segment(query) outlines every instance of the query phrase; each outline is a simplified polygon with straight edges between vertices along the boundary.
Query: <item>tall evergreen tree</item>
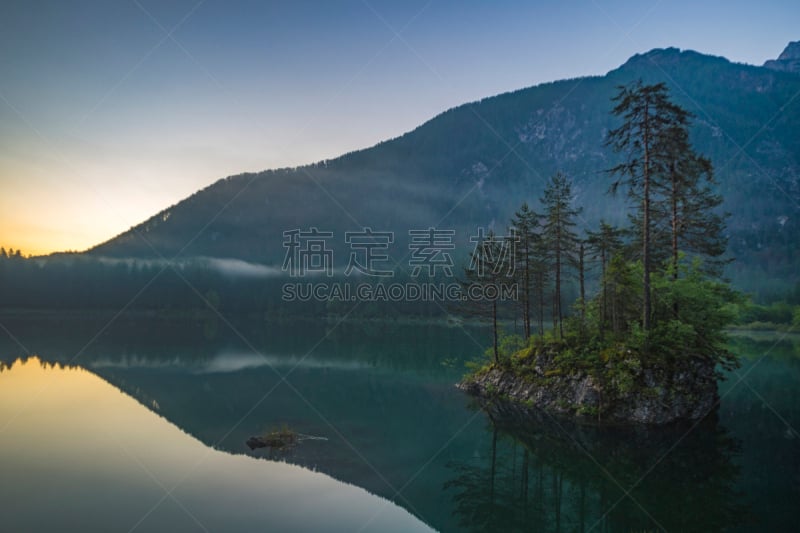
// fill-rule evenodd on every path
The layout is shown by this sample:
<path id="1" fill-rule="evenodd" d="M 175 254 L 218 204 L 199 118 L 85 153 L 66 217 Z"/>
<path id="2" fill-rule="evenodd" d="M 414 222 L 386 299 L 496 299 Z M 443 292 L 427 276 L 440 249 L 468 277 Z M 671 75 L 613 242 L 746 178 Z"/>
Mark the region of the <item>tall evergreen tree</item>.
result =
<path id="1" fill-rule="evenodd" d="M 533 274 L 533 296 L 537 304 L 538 332 L 540 336 L 544 336 L 545 297 L 548 282 L 550 281 L 549 270 L 549 264 L 547 260 L 547 248 L 545 240 L 540 234 L 535 246 L 535 258 Z"/>
<path id="2" fill-rule="evenodd" d="M 601 267 L 601 286 L 599 311 L 600 315 L 600 335 L 603 336 L 605 328 L 609 318 L 609 294 L 607 270 L 611 258 L 621 250 L 622 246 L 622 231 L 619 229 L 601 220 L 600 227 L 597 232 L 587 231 L 587 243 L 590 252 L 595 258 L 599 259 Z"/>
<path id="3" fill-rule="evenodd" d="M 622 86 L 613 100 L 616 104 L 612 112 L 623 119 L 623 123 L 617 128 L 610 131 L 607 144 L 617 151 L 625 154 L 628 158 L 608 171 L 618 179 L 612 185 L 611 189 L 614 193 L 621 184 L 627 185 L 629 197 L 638 205 L 638 214 L 641 220 L 641 257 L 643 266 L 642 327 L 645 331 L 650 329 L 652 312 L 650 279 L 654 266 L 652 255 L 653 211 L 652 203 L 659 187 L 663 187 L 665 176 L 675 154 L 670 148 L 669 138 L 687 127 L 688 112 L 670 101 L 665 83 L 646 85 L 640 80 L 628 86 Z"/>
<path id="4" fill-rule="evenodd" d="M 512 273 L 511 254 L 504 239 L 497 236 L 490 231 L 484 235 L 479 233 L 471 256 L 469 266 L 464 270 L 465 278 L 460 282 L 468 297 L 469 310 L 475 315 L 491 318 L 493 337 L 493 356 L 494 362 L 499 364 L 499 325 L 498 320 L 499 306 L 501 302 L 500 296 L 503 288 L 515 282 Z"/>
<path id="5" fill-rule="evenodd" d="M 726 261 L 721 259 L 727 248 L 727 238 L 724 234 L 725 215 L 720 212 L 722 197 L 712 191 L 711 187 L 714 183 L 712 164 L 708 159 L 696 154 L 689 141 L 687 127 L 678 127 L 662 140 L 668 144 L 662 149 L 669 159 L 667 178 L 662 185 L 664 190 L 663 195 L 668 201 L 661 203 L 668 208 L 667 217 L 670 236 L 670 263 L 672 270 L 673 279 L 678 279 L 679 253 L 683 251 L 703 257 L 706 271 L 714 275 L 719 275 Z"/>
<path id="6" fill-rule="evenodd" d="M 544 217 L 543 234 L 552 264 L 554 280 L 553 312 L 554 328 L 558 329 L 559 334 L 563 337 L 563 315 L 561 297 L 561 284 L 565 266 L 570 263 L 574 264 L 578 238 L 574 231 L 575 219 L 581 212 L 581 208 L 574 208 L 571 181 L 563 174 L 559 172 L 551 177 L 540 200 L 544 209 Z"/>
<path id="7" fill-rule="evenodd" d="M 515 258 L 515 274 L 519 284 L 518 295 L 523 321 L 524 338 L 528 339 L 531 335 L 532 302 L 538 271 L 541 267 L 538 255 L 541 248 L 540 243 L 541 237 L 538 232 L 539 226 L 539 217 L 525 202 L 515 213 L 511 220 L 511 227 L 517 239 Z"/>

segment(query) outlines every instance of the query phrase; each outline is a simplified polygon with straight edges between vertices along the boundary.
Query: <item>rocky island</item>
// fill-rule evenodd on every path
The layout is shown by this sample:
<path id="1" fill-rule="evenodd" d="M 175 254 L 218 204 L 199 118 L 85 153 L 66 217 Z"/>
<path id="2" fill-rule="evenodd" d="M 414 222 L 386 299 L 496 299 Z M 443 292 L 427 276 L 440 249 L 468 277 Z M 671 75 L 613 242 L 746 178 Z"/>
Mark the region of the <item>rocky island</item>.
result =
<path id="1" fill-rule="evenodd" d="M 530 358 L 530 362 L 514 369 L 499 367 L 487 367 L 466 377 L 457 387 L 487 402 L 504 401 L 524 409 L 536 408 L 556 415 L 573 417 L 592 423 L 662 425 L 678 421 L 697 420 L 704 417 L 715 409 L 718 401 L 717 382 L 718 376 L 713 362 L 697 359 L 688 360 L 682 368 L 642 367 L 635 358 L 623 359 L 617 364 L 607 362 L 598 369 L 584 369 L 562 370 L 551 353 L 542 353 L 521 358 Z"/>
<path id="2" fill-rule="evenodd" d="M 537 212 L 524 203 L 511 219 L 507 235 L 501 238 L 491 232 L 477 243 L 464 276 L 465 293 L 496 296 L 465 300 L 468 311 L 491 320 L 494 342 L 486 354 L 490 361 L 477 365 L 458 387 L 486 401 L 508 401 L 519 406 L 601 423 L 658 425 L 703 418 L 718 405 L 717 383 L 722 371 L 738 364 L 726 347 L 725 327 L 731 323 L 743 299 L 722 280 L 727 242 L 721 196 L 713 192 L 713 169 L 709 160 L 695 152 L 689 140 L 690 113 L 671 101 L 665 84 L 646 85 L 641 81 L 620 87 L 611 113 L 622 121 L 606 135 L 605 144 L 612 147 L 620 159 L 604 173 L 613 177 L 609 192 L 625 189 L 631 202 L 630 226 L 620 228 L 602 221 L 599 227 L 578 232 L 582 208 L 576 205 L 571 179 L 558 172 L 551 177 L 540 200 L 541 211 Z M 503 336 L 499 322 L 522 319 L 522 335 Z M 564 310 L 563 293 L 573 291 L 579 296 L 570 309 Z M 552 329 L 544 324 L 546 308 L 552 318 Z M 587 285 L 596 291 L 594 297 L 587 297 Z M 506 302 L 500 295 L 515 294 Z"/>

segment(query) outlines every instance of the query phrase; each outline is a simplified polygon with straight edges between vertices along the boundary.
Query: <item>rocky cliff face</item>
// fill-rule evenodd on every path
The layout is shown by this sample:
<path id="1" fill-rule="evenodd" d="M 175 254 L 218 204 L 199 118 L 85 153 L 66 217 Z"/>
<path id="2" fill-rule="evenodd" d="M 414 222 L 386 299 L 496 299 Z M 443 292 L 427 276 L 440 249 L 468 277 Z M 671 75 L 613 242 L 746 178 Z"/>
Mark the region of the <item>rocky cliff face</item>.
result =
<path id="1" fill-rule="evenodd" d="M 555 414 L 575 417 L 590 421 L 610 423 L 661 425 L 683 420 L 699 420 L 715 409 L 718 401 L 717 378 L 713 364 L 698 360 L 690 360 L 677 370 L 668 370 L 664 368 L 632 368 L 623 378 L 599 379 L 587 372 L 582 371 L 558 376 L 546 363 L 535 365 L 535 375 L 523 375 L 500 368 L 492 368 L 464 380 L 458 387 L 471 394 L 487 400 L 496 399 L 510 400 L 528 408 L 538 408 Z"/>
<path id="2" fill-rule="evenodd" d="M 800 41 L 793 41 L 795 42 L 790 42 L 781 54 L 776 60 L 769 60 L 765 62 L 763 66 L 770 69 L 779 71 L 790 72 L 800 74 Z"/>

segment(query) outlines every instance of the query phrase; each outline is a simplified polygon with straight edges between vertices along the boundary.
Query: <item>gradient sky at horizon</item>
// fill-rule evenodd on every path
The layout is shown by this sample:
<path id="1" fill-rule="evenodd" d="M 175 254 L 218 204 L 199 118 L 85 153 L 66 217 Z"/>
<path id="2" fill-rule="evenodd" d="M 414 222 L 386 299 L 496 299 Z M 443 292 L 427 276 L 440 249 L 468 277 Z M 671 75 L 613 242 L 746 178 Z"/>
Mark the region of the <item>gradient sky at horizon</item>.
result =
<path id="1" fill-rule="evenodd" d="M 607 73 L 635 53 L 670 46 L 724 56 L 733 61 L 758 65 L 779 55 L 789 41 L 800 39 L 800 3 L 793 1 L 533 1 L 342 0 L 277 2 L 198 0 L 30 1 L 0 4 L 0 244 L 36 254 L 60 250 L 81 250 L 110 238 L 225 175 L 315 162 L 401 135 L 448 108 L 488 96 L 552 80 Z"/>

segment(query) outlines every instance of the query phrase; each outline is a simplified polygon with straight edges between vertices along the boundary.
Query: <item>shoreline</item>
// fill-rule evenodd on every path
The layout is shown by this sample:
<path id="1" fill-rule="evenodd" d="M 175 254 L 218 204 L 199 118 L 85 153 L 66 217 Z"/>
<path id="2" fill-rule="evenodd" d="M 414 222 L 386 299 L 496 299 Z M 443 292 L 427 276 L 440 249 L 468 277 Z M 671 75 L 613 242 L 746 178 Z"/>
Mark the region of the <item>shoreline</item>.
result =
<path id="1" fill-rule="evenodd" d="M 700 359 L 693 359 L 675 369 L 656 367 L 632 369 L 620 377 L 598 378 L 595 374 L 584 370 L 562 373 L 553 368 L 552 361 L 537 361 L 530 372 L 523 375 L 519 372 L 492 365 L 466 377 L 455 386 L 470 395 L 484 401 L 506 401 L 526 409 L 536 408 L 553 415 L 567 417 L 580 422 L 596 424 L 661 426 L 681 421 L 692 421 L 701 419 L 718 407 L 719 399 L 716 370 L 712 365 Z M 604 372 L 611 375 L 614 370 L 606 368 Z"/>

